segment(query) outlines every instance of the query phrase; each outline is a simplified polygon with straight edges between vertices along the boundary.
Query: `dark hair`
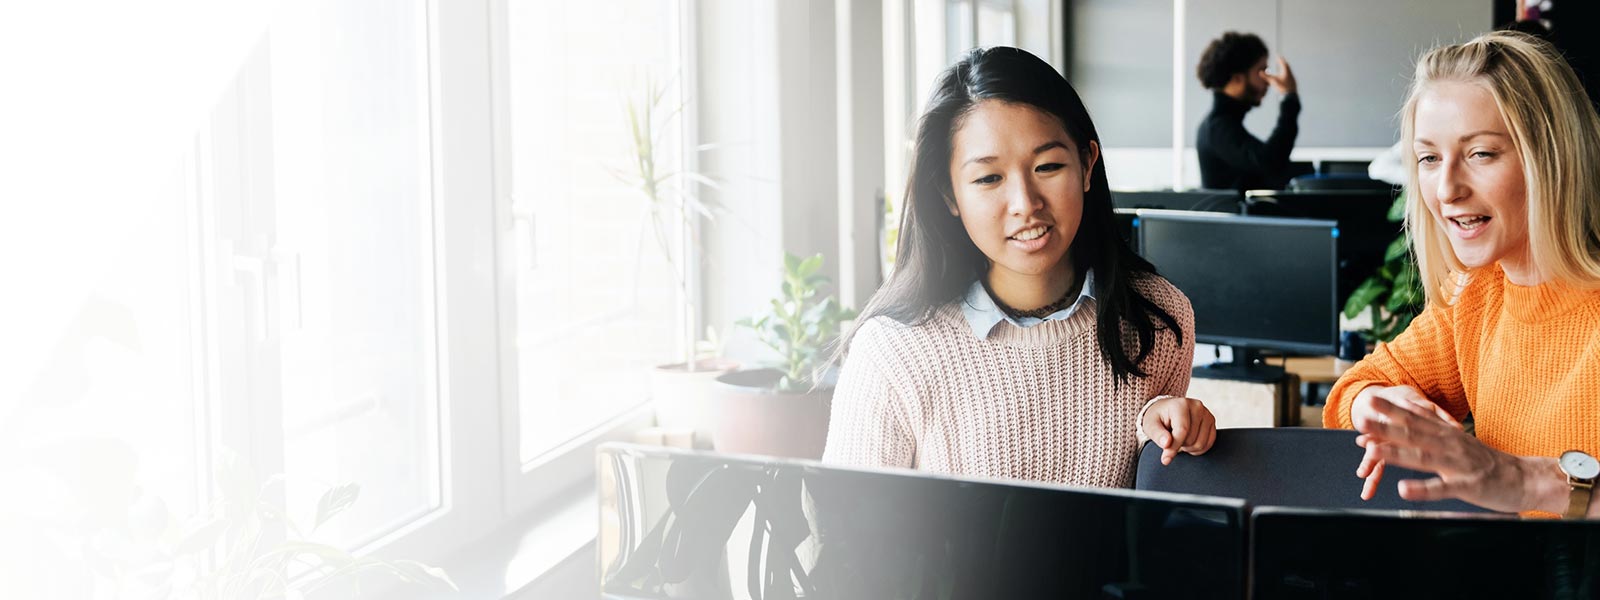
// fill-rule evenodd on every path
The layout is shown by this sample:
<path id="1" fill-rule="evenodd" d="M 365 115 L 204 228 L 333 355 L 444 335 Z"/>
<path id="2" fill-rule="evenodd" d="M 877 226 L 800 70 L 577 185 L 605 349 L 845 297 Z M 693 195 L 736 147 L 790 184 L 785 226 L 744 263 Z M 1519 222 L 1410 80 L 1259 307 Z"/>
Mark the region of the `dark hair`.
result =
<path id="1" fill-rule="evenodd" d="M 1255 63 L 1268 55 L 1267 47 L 1259 37 L 1253 34 L 1229 31 L 1209 43 L 1203 52 L 1196 70 L 1197 77 L 1206 89 L 1216 89 L 1225 86 L 1234 74 L 1247 72 Z"/>
<path id="2" fill-rule="evenodd" d="M 895 266 L 891 276 L 869 301 L 853 329 L 842 340 L 845 345 L 860 326 L 880 314 L 905 324 L 919 324 L 931 317 L 935 308 L 962 297 L 974 281 L 986 274 L 989 261 L 967 234 L 960 219 L 949 212 L 947 202 L 955 202 L 950 170 L 953 136 L 968 113 L 981 101 L 994 100 L 1030 106 L 1057 119 L 1086 161 L 1090 142 L 1100 143 L 1086 107 L 1070 84 L 1048 64 L 1026 51 L 1009 47 L 974 49 L 941 75 L 918 125 L 897 247 Z M 1069 250 L 1077 273 L 1091 267 L 1095 272 L 1098 342 L 1119 384 L 1130 375 L 1145 377 L 1139 365 L 1153 349 L 1157 319 L 1167 326 L 1181 345 L 1183 334 L 1176 319 L 1133 287 L 1136 278 L 1156 275 L 1152 265 L 1133 253 L 1117 233 L 1103 155 L 1090 174 L 1090 190 L 1084 194 L 1082 219 Z M 1137 341 L 1132 351 L 1125 347 L 1126 341 Z"/>

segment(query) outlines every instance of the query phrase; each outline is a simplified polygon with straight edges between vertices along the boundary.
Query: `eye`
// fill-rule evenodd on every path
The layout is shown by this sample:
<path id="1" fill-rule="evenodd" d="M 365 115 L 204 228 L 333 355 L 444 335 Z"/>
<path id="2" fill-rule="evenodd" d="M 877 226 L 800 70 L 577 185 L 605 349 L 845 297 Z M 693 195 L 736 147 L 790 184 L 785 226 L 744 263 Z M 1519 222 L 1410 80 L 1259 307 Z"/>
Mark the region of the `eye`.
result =
<path id="1" fill-rule="evenodd" d="M 1066 165 L 1062 163 L 1046 163 L 1036 167 L 1035 171 L 1041 173 L 1047 173 L 1060 170 L 1066 167 Z"/>
<path id="2" fill-rule="evenodd" d="M 1478 151 L 1471 154 L 1471 158 L 1476 158 L 1491 159 L 1497 156 L 1497 153 L 1489 151 Z"/>
<path id="3" fill-rule="evenodd" d="M 1418 164 L 1432 164 L 1438 161 L 1438 157 L 1431 155 L 1424 155 L 1418 157 Z"/>
<path id="4" fill-rule="evenodd" d="M 1000 176 L 996 175 L 988 175 L 972 181 L 972 183 L 980 185 L 988 185 L 1000 182 Z"/>

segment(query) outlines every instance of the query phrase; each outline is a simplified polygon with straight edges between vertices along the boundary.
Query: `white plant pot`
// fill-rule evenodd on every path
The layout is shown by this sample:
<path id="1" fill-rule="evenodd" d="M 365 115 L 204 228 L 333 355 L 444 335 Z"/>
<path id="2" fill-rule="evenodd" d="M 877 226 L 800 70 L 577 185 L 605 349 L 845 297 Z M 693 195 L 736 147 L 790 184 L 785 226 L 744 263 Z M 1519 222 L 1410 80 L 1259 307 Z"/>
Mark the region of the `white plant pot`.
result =
<path id="1" fill-rule="evenodd" d="M 656 412 L 657 426 L 664 429 L 693 431 L 695 448 L 711 449 L 714 418 L 712 403 L 712 390 L 716 377 L 737 369 L 738 363 L 727 359 L 698 360 L 695 371 L 686 370 L 683 363 L 660 365 L 651 370 L 650 381 L 651 398 Z"/>

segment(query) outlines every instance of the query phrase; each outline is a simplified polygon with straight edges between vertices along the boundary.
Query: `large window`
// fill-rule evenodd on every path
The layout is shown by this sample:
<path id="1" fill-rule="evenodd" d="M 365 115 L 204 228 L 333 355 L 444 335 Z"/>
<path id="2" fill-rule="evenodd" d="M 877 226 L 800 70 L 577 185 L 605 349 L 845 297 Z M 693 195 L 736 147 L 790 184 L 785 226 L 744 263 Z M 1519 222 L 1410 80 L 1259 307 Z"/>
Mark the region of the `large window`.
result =
<path id="1" fill-rule="evenodd" d="M 676 1 L 626 0 L 593 4 L 517 2 L 509 3 L 507 50 L 509 153 L 502 163 L 508 165 L 514 236 L 517 394 L 520 411 L 520 458 L 525 464 L 647 400 L 647 377 L 651 366 L 670 363 L 681 353 L 685 303 L 692 290 L 695 247 L 684 243 L 683 197 L 696 194 L 698 182 L 680 175 L 689 165 L 684 154 L 687 74 L 681 50 L 681 8 Z M 659 181 L 652 193 L 646 180 Z"/>

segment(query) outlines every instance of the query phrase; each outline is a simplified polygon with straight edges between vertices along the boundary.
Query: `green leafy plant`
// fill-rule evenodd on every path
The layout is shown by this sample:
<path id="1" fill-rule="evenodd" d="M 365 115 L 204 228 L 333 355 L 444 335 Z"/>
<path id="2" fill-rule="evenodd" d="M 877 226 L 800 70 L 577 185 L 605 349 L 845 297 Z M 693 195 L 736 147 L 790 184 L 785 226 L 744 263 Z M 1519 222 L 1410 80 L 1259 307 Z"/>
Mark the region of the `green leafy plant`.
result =
<path id="1" fill-rule="evenodd" d="M 1369 342 L 1389 342 L 1404 331 L 1423 308 L 1424 296 L 1416 263 L 1410 251 L 1410 236 L 1402 232 L 1387 248 L 1383 265 L 1357 287 L 1346 301 L 1343 313 L 1346 318 L 1355 319 L 1364 311 L 1370 312 L 1371 328 L 1362 332 Z M 1405 194 L 1399 194 L 1391 207 L 1388 217 L 1391 222 L 1402 222 L 1405 212 Z"/>
<path id="2" fill-rule="evenodd" d="M 715 180 L 692 170 L 672 167 L 662 153 L 663 137 L 670 129 L 669 125 L 683 110 L 682 106 L 673 107 L 663 106 L 669 88 L 647 77 L 640 96 L 628 99 L 625 108 L 629 137 L 629 169 L 612 171 L 613 176 L 638 192 L 646 202 L 649 224 L 662 255 L 673 269 L 676 282 L 686 301 L 691 303 L 695 300 L 689 292 L 690 267 L 695 260 L 697 244 L 693 219 L 698 216 L 710 221 L 721 207 L 713 201 L 697 195 L 698 186 L 721 189 Z M 698 343 L 691 322 L 680 333 L 686 369 L 695 371 L 700 362 L 696 356 Z M 668 235 L 670 224 L 674 224 L 682 230 L 681 242 L 675 251 Z M 701 145 L 695 150 L 707 150 L 715 145 Z M 639 236 L 641 251 L 644 236 Z"/>
<path id="3" fill-rule="evenodd" d="M 790 392 L 804 391 L 813 387 L 829 359 L 828 347 L 838 336 L 841 323 L 856 316 L 856 311 L 843 307 L 830 295 L 820 295 L 821 287 L 830 280 L 818 273 L 823 263 L 823 255 L 817 254 L 803 260 L 785 252 L 782 296 L 771 300 L 772 313 L 752 319 L 741 319 L 738 324 L 755 330 L 760 341 L 780 354 L 783 376 L 778 385 L 779 390 Z"/>

